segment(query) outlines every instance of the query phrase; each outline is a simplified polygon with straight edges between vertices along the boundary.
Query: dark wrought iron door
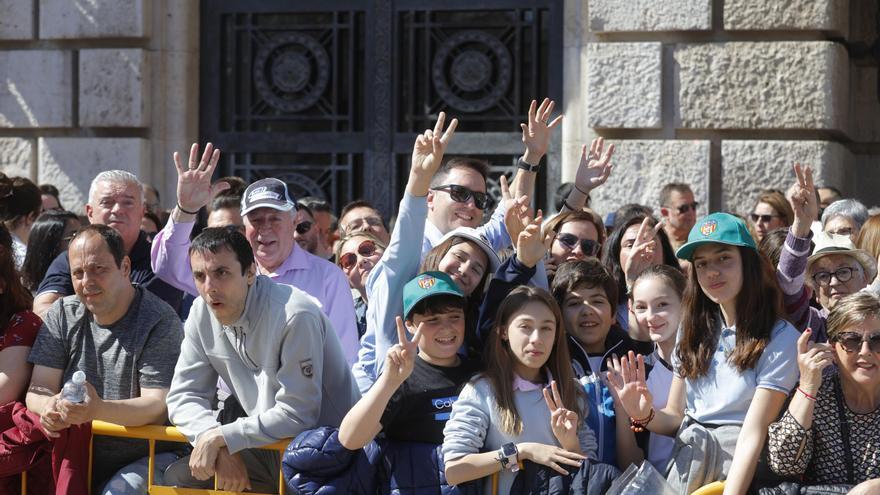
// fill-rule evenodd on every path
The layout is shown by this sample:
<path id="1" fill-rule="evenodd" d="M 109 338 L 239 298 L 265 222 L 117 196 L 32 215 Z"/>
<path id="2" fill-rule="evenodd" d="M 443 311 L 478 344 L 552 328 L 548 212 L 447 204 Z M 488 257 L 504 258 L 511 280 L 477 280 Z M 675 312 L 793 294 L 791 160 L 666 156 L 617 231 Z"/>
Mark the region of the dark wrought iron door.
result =
<path id="1" fill-rule="evenodd" d="M 465 154 L 485 158 L 494 166 L 490 189 L 497 189 L 497 176 L 508 171 L 523 150 L 519 128 L 532 98 L 548 96 L 562 102 L 562 0 L 405 1 L 398 0 L 295 2 L 287 0 L 201 0 L 200 140 L 214 142 L 223 150 L 222 173 L 252 180 L 272 175 L 288 182 L 296 196 L 312 195 L 328 199 L 337 210 L 350 200 L 365 197 L 389 215 L 395 210 L 405 182 L 414 135 L 431 126 L 441 110 L 462 121 L 449 154 Z M 538 203 L 544 204 L 546 181 L 559 182 L 558 136 L 548 155 L 549 169 L 539 184 Z"/>

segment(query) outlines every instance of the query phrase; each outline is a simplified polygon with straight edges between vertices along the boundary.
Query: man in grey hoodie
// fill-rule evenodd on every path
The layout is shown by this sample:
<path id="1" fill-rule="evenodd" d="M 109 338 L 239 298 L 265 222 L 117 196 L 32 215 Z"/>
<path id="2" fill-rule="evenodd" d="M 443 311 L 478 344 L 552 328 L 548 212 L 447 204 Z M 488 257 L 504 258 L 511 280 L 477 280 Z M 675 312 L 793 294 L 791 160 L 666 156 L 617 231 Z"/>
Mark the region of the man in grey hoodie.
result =
<path id="1" fill-rule="evenodd" d="M 169 467 L 165 474 L 165 484 L 198 488 L 212 487 L 211 478 L 216 475 L 219 489 L 231 491 L 250 489 L 269 491 L 276 489 L 280 466 L 277 453 L 256 449 L 280 440 L 293 437 L 304 430 L 325 425 L 337 426 L 359 396 L 337 336 L 328 320 L 311 296 L 291 286 L 276 283 L 264 276 L 257 276 L 251 247 L 244 235 L 232 228 L 207 228 L 191 243 L 189 253 L 195 284 L 199 295 L 184 326 L 184 339 L 167 399 L 169 417 L 194 446 L 192 454 Z M 246 414 L 233 422 L 221 425 L 212 412 L 212 401 L 219 376 L 226 383 Z"/>

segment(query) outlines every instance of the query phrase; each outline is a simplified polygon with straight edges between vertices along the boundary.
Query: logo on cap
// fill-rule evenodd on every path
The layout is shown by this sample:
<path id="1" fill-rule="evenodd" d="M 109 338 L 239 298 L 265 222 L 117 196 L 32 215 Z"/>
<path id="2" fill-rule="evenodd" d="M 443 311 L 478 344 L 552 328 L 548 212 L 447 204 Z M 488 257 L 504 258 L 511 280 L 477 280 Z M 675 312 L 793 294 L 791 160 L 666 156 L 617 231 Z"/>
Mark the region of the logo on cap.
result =
<path id="1" fill-rule="evenodd" d="M 427 275 L 423 277 L 418 280 L 418 284 L 420 288 L 427 290 L 434 286 L 437 280 L 432 276 Z"/>
<path id="2" fill-rule="evenodd" d="M 708 220 L 700 227 L 700 231 L 703 236 L 709 236 L 715 232 L 717 228 L 717 222 L 714 220 Z"/>

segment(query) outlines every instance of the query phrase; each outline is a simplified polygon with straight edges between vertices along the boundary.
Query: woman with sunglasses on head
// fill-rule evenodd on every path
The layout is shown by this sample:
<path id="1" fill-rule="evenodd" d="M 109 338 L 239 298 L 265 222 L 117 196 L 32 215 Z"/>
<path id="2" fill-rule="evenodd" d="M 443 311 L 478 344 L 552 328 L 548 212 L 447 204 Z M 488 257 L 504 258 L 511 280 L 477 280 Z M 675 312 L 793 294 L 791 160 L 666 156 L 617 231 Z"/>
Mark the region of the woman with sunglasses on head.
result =
<path id="1" fill-rule="evenodd" d="M 605 229 L 600 217 L 592 211 L 578 210 L 574 211 L 567 211 L 555 216 L 546 223 L 544 227 L 545 234 L 552 234 L 553 240 L 547 258 L 544 263 L 548 278 L 552 280 L 558 266 L 565 261 L 580 260 L 590 257 L 598 257 L 602 246 L 605 240 Z"/>
<path id="2" fill-rule="evenodd" d="M 860 292 L 841 299 L 827 317 L 829 344 L 816 344 L 810 341 L 811 333 L 808 328 L 797 342 L 800 383 L 792 393 L 788 407 L 782 418 L 769 426 L 768 434 L 769 465 L 776 474 L 801 478 L 804 485 L 829 484 L 857 485 L 848 494 L 863 495 L 880 493 L 880 364 L 880 296 L 867 292 Z"/>
<path id="3" fill-rule="evenodd" d="M 782 228 L 790 226 L 794 219 L 794 213 L 785 196 L 781 191 L 775 190 L 765 190 L 760 192 L 752 211 L 749 216 L 757 234 L 756 242 L 760 242 L 767 233 L 778 228 Z"/>
<path id="4" fill-rule="evenodd" d="M 662 224 L 652 217 L 638 214 L 615 221 L 616 226 L 606 241 L 602 255 L 602 263 L 617 281 L 621 301 L 618 305 L 616 315 L 617 323 L 626 331 L 630 330 L 630 317 L 627 301 L 634 281 L 644 270 L 653 265 L 664 264 L 679 269 L 679 261 L 676 257 L 666 233 L 662 228 Z M 650 340 L 648 335 L 639 335 L 637 324 L 632 326 L 630 336 L 637 340 L 646 341 Z"/>
<path id="5" fill-rule="evenodd" d="M 378 238 L 369 232 L 359 231 L 344 236 L 338 243 L 335 256 L 337 264 L 345 274 L 353 291 L 353 295 L 358 328 L 358 335 L 359 339 L 363 336 L 366 330 L 366 313 L 368 305 L 368 297 L 365 287 L 367 277 L 381 257 L 387 247 Z"/>

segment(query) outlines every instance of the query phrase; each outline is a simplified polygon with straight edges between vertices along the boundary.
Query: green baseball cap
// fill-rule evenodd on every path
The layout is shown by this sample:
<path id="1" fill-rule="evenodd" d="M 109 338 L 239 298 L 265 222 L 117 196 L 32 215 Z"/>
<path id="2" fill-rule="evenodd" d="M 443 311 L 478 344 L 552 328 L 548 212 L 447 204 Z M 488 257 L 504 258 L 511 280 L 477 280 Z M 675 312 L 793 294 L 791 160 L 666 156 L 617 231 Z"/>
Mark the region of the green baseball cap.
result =
<path id="1" fill-rule="evenodd" d="M 407 283 L 404 287 L 403 293 L 404 313 L 404 319 L 408 318 L 412 310 L 418 303 L 427 298 L 440 295 L 450 295 L 457 296 L 463 299 L 466 297 L 449 275 L 443 272 L 437 271 L 429 271 L 418 275 Z"/>
<path id="2" fill-rule="evenodd" d="M 694 252 L 699 246 L 709 243 L 718 243 L 757 249 L 755 242 L 743 220 L 729 213 L 718 212 L 709 215 L 699 220 L 691 230 L 686 243 L 675 252 L 677 257 L 689 261 L 693 259 Z"/>

